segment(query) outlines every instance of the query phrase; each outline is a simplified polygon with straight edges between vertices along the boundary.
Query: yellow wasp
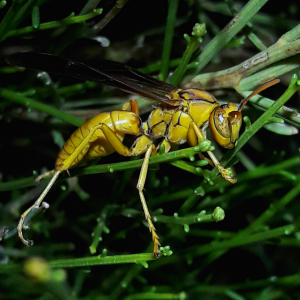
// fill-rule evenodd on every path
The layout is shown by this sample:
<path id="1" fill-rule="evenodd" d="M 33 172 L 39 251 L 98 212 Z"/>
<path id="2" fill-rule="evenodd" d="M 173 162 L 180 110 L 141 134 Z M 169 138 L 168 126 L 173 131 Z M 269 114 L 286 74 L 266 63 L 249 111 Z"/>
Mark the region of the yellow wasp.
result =
<path id="1" fill-rule="evenodd" d="M 132 100 L 124 104 L 121 110 L 101 113 L 89 120 L 74 132 L 64 145 L 58 156 L 54 170 L 42 175 L 37 178 L 38 181 L 53 173 L 53 177 L 43 192 L 33 205 L 22 214 L 18 226 L 18 234 L 23 243 L 28 246 L 32 244 L 32 241 L 26 240 L 22 233 L 25 218 L 32 209 L 38 208 L 61 172 L 67 170 L 81 161 L 109 155 L 115 151 L 124 156 L 134 156 L 145 154 L 137 186 L 145 215 L 152 237 L 154 244 L 153 254 L 159 258 L 159 238 L 153 225 L 143 192 L 150 157 L 157 154 L 157 150 L 163 144 L 166 153 L 176 148 L 181 144 L 187 143 L 192 146 L 196 146 L 200 140 L 206 138 L 205 130 L 209 126 L 215 140 L 224 148 L 231 149 L 237 145 L 242 119 L 241 111 L 249 98 L 270 86 L 278 82 L 278 80 L 274 80 L 266 84 L 241 101 L 239 105 L 232 103 L 222 105 L 208 92 L 198 89 L 189 89 L 183 90 L 144 74 L 130 67 L 120 63 L 105 60 L 94 67 L 78 62 L 42 53 L 17 53 L 7 58 L 7 62 L 12 65 L 55 73 L 106 84 L 145 97 L 159 101 L 161 105 L 153 110 L 146 121 L 142 122 L 139 115 L 139 108 L 136 101 Z M 232 183 L 236 182 L 230 171 L 222 167 L 219 162 L 211 151 L 207 151 L 211 164 L 217 167 L 224 179 Z M 136 139 L 130 149 L 123 145 L 123 140 L 126 134 L 133 135 Z M 161 139 L 160 144 L 156 147 L 153 142 L 157 139 Z"/>

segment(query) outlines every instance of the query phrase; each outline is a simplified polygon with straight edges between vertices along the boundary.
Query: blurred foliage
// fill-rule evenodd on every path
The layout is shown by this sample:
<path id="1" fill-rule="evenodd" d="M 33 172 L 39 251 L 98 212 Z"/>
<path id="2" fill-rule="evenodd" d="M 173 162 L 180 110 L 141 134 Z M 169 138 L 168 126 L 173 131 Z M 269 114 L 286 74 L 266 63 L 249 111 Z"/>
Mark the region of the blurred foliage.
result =
<path id="1" fill-rule="evenodd" d="M 299 299 L 300 268 L 299 257 L 300 238 L 299 169 L 300 164 L 298 131 L 299 123 L 299 78 L 292 73 L 299 74 L 299 9 L 296 1 L 241 1 L 162 0 L 146 1 L 131 0 L 71 1 L 40 0 L 2 1 L 0 5 L 0 55 L 1 59 L 0 110 L 1 157 L 0 176 L 1 201 L 0 206 L 0 299 L 273 299 Z M 37 76 L 37 72 L 9 66 L 5 63 L 5 56 L 22 51 L 36 51 L 50 53 L 94 65 L 102 58 L 123 62 L 179 86 L 194 86 L 210 89 L 221 103 L 238 102 L 258 85 L 279 76 L 281 83 L 263 92 L 266 97 L 255 96 L 244 110 L 245 124 L 238 148 L 226 152 L 217 146 L 215 152 L 222 162 L 232 167 L 238 181 L 234 186 L 225 182 L 216 171 L 194 159 L 194 150 L 189 148 L 153 158 L 147 179 L 145 195 L 163 248 L 161 258 L 155 259 L 151 253 L 152 244 L 136 188 L 141 160 L 132 160 L 114 154 L 101 160 L 99 164 L 70 170 L 71 177 L 63 173 L 46 198 L 51 207 L 42 215 L 40 209 L 32 216 L 30 228 L 23 233 L 36 242 L 33 247 L 25 247 L 16 236 L 16 227 L 20 214 L 35 201 L 45 186 L 45 180 L 35 187 L 33 177 L 52 169 L 58 152 L 67 138 L 85 120 L 103 111 L 117 110 L 133 96 L 108 87 L 50 74 Z M 153 108 L 153 102 L 138 98 L 143 120 Z M 197 23 L 206 23 L 206 31 L 199 27 Z"/>

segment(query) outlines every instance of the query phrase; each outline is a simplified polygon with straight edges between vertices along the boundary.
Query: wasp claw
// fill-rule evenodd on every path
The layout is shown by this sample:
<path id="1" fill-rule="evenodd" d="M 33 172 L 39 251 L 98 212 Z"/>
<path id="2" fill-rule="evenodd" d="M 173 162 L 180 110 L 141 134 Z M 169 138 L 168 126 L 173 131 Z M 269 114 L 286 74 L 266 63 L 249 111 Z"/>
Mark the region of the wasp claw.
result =
<path id="1" fill-rule="evenodd" d="M 159 251 L 155 251 L 157 252 L 153 252 L 153 256 L 157 257 L 155 258 L 160 258 L 161 254 L 161 252 Z"/>
<path id="2" fill-rule="evenodd" d="M 51 206 L 46 202 L 42 202 L 41 207 L 45 210 L 49 208 Z"/>
<path id="3" fill-rule="evenodd" d="M 44 178 L 54 173 L 55 171 L 56 170 L 52 170 L 50 171 L 49 171 L 45 173 L 38 176 L 35 180 L 35 181 L 37 184 Z"/>

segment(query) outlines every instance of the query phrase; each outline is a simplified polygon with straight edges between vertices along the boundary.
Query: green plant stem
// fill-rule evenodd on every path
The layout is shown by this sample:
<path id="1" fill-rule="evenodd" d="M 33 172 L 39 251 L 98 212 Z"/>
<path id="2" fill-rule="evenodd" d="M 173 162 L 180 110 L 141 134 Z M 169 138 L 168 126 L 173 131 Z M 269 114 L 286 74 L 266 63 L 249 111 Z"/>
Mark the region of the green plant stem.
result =
<path id="1" fill-rule="evenodd" d="M 195 190 L 189 194 L 187 199 L 186 200 L 180 208 L 177 213 L 180 215 L 186 215 L 190 210 L 199 200 L 202 195 L 203 197 L 203 194 L 195 193 Z"/>
<path id="2" fill-rule="evenodd" d="M 137 263 L 147 261 L 156 260 L 152 253 L 143 253 L 139 254 L 123 255 L 109 256 L 101 257 L 101 255 L 92 257 L 88 257 L 73 259 L 64 259 L 52 261 L 48 263 L 50 267 L 59 268 L 80 267 L 84 266 L 103 265 L 117 264 L 132 263 Z"/>
<path id="3" fill-rule="evenodd" d="M 131 263 L 137 264 L 142 263 L 148 261 L 156 260 L 152 253 L 140 253 L 142 254 L 121 255 L 111 256 L 107 256 L 101 257 L 101 255 L 97 256 L 80 258 L 65 259 L 50 261 L 48 263 L 49 266 L 55 268 L 65 268 L 84 267 L 98 265 L 124 264 Z M 10 272 L 15 271 L 20 271 L 22 265 L 16 264 L 10 264 L 4 265 L 0 265 L 0 273 Z M 142 269 L 144 265 L 140 265 Z"/>
<path id="4" fill-rule="evenodd" d="M 172 46 L 172 44 L 174 33 L 175 24 L 179 0 L 169 0 L 168 3 L 168 14 L 166 24 L 166 28 L 164 42 L 162 58 L 161 65 L 160 76 L 159 76 L 161 80 L 165 80 L 167 77 L 168 70 L 169 66 L 170 57 Z"/>
<path id="5" fill-rule="evenodd" d="M 173 74 L 171 78 L 171 84 L 177 86 L 181 80 L 182 76 L 183 76 L 187 69 L 187 66 L 194 51 L 195 51 L 197 43 L 198 43 L 197 38 L 198 37 L 190 37 L 190 39 L 188 43 L 187 48 L 184 54 L 180 64 Z"/>
<path id="6" fill-rule="evenodd" d="M 251 87 L 260 85 L 275 78 L 287 70 L 291 70 L 298 65 L 297 60 L 293 65 L 287 64 L 283 60 L 300 53 L 300 39 L 284 44 L 278 44 L 278 42 L 274 45 L 236 66 L 222 71 L 203 74 L 194 77 L 192 81 L 198 88 L 205 89 L 235 88 L 234 89 L 241 94 L 242 88 L 252 89 Z M 269 69 L 264 69 L 267 67 L 280 61 L 280 64 L 273 66 Z M 262 69 L 263 73 L 256 73 Z M 252 75 L 250 80 L 248 77 Z M 242 82 L 246 77 L 246 81 Z M 283 65 L 286 67 L 283 70 Z M 275 69 L 276 67 L 276 73 L 274 74 Z"/>
<path id="7" fill-rule="evenodd" d="M 64 112 L 48 105 L 39 102 L 31 99 L 22 95 L 22 94 L 18 93 L 5 89 L 0 89 L 0 96 L 11 101 L 15 102 L 28 107 L 29 108 L 34 108 L 42 111 L 48 114 L 58 118 L 71 124 L 79 127 L 80 126 L 85 122 Z"/>
<path id="8" fill-rule="evenodd" d="M 300 184 L 298 184 L 290 191 L 280 200 L 274 203 L 270 204 L 270 207 L 260 216 L 246 228 L 238 233 L 238 234 L 234 236 L 229 240 L 233 243 L 237 240 L 238 244 L 241 239 L 248 240 L 250 234 L 258 230 L 281 209 L 289 203 L 299 195 L 300 191 Z M 219 248 L 221 249 L 211 252 L 205 260 L 202 265 L 202 269 L 226 253 L 228 249 L 223 249 Z"/>
<path id="9" fill-rule="evenodd" d="M 232 238 L 235 236 L 235 232 L 222 231 L 212 230 L 203 230 L 196 228 L 191 228 L 189 232 L 190 237 L 191 236 L 204 237 L 208 237 L 214 239 L 227 239 Z"/>
<path id="10" fill-rule="evenodd" d="M 202 36 L 206 34 L 206 28 L 205 24 L 200 24 L 196 23 L 194 27 L 192 32 L 191 37 L 186 34 L 184 36 L 187 41 L 187 47 L 182 59 L 178 67 L 173 74 L 170 80 L 171 84 L 176 85 L 178 85 L 181 80 L 182 77 L 186 71 L 188 67 L 188 64 L 192 55 L 196 48 L 198 42 L 202 42 Z"/>
<path id="11" fill-rule="evenodd" d="M 253 170 L 257 167 L 254 163 L 243 151 L 239 151 L 236 155 L 239 160 L 248 171 L 252 171 Z"/>
<path id="12" fill-rule="evenodd" d="M 286 106 L 282 106 L 275 114 L 275 116 L 278 116 L 284 120 L 288 123 L 299 128 L 300 126 L 300 116 L 299 112 Z M 265 111 L 273 105 L 275 101 L 267 98 L 256 95 L 249 100 L 255 108 Z M 246 92 L 242 92 L 242 96 L 246 97 L 252 92 L 248 91 Z"/>
<path id="13" fill-rule="evenodd" d="M 288 204 L 299 195 L 300 191 L 300 184 L 297 184 L 297 185 L 278 201 L 272 203 L 266 211 L 249 225 L 248 227 L 241 232 L 241 235 L 249 234 L 253 232 L 259 228 L 263 225 L 270 219 L 281 209 L 286 205 Z"/>
<path id="14" fill-rule="evenodd" d="M 155 206 L 168 202 L 172 201 L 189 197 L 193 192 L 194 194 L 194 189 L 188 188 L 186 189 L 182 189 L 173 193 L 163 194 L 161 196 L 154 198 L 156 199 L 151 200 L 151 204 L 154 206 Z"/>
<path id="15" fill-rule="evenodd" d="M 202 213 L 187 217 L 169 216 L 159 215 L 153 217 L 154 222 L 167 223 L 171 224 L 188 225 L 199 223 L 205 223 L 212 222 L 216 222 L 212 214 L 200 214 Z"/>
<path id="16" fill-rule="evenodd" d="M 85 4 L 81 11 L 80 11 L 79 15 L 84 15 L 88 13 L 89 13 L 96 8 L 101 1 L 102 0 L 87 0 Z"/>
<path id="17" fill-rule="evenodd" d="M 266 231 L 254 234 L 249 235 L 245 237 L 244 235 L 240 236 L 237 238 L 233 238 L 229 240 L 217 242 L 213 242 L 202 246 L 195 246 L 188 249 L 187 255 L 194 257 L 195 256 L 203 255 L 209 253 L 213 251 L 219 250 L 226 251 L 223 249 L 227 249 L 231 248 L 245 245 L 265 240 L 270 239 L 284 235 L 293 233 L 299 230 L 299 224 L 296 225 L 292 224 L 273 229 Z"/>
<path id="18" fill-rule="evenodd" d="M 19 189 L 34 186 L 35 184 L 35 177 L 31 176 L 31 177 L 24 178 L 10 181 L 6 182 L 0 183 L 0 191 L 10 191 L 15 189 Z"/>
<path id="19" fill-rule="evenodd" d="M 238 178 L 239 182 L 247 182 L 248 180 L 261 178 L 269 175 L 273 175 L 278 173 L 279 171 L 294 167 L 299 165 L 300 163 L 300 157 L 296 155 L 296 157 L 291 158 L 282 162 L 269 166 L 260 166 L 256 168 L 251 171 L 242 173 L 238 175 Z"/>
<path id="20" fill-rule="evenodd" d="M 105 206 L 101 213 L 99 218 L 97 218 L 97 224 L 92 234 L 92 238 L 93 237 L 91 246 L 89 247 L 90 251 L 91 254 L 95 254 L 97 250 L 97 248 L 102 239 L 102 235 L 103 231 L 109 232 L 108 228 L 107 228 L 105 223 L 106 221 L 107 215 L 109 208 L 116 207 L 114 206 L 109 205 Z"/>
<path id="21" fill-rule="evenodd" d="M 299 58 L 288 62 L 283 60 L 294 56 L 300 52 L 300 24 L 292 30 L 281 37 L 276 43 L 265 50 L 236 66 L 225 70 L 211 73 L 202 74 L 197 76 L 192 79 L 192 84 L 199 88 L 204 89 L 234 88 L 239 93 L 245 89 L 250 90 L 254 87 L 270 80 L 289 70 L 292 70 L 299 65 Z M 271 65 L 272 65 L 269 69 L 265 69 Z M 261 74 L 257 72 L 263 70 Z M 248 79 L 251 74 L 252 79 Z M 274 67 L 273 64 L 277 62 L 278 62 Z"/>
<path id="22" fill-rule="evenodd" d="M 144 299 L 148 300 L 151 299 L 155 299 L 159 300 L 160 299 L 164 300 L 171 299 L 175 299 L 182 300 L 187 299 L 187 298 L 184 292 L 178 294 L 176 293 L 160 293 L 146 292 L 144 293 L 138 293 L 127 296 L 124 300 L 133 300 L 137 299 L 140 300 Z"/>
<path id="23" fill-rule="evenodd" d="M 120 296 L 121 294 L 124 290 L 131 282 L 143 269 L 143 266 L 140 264 L 136 264 L 138 265 L 133 266 L 127 271 L 125 276 L 124 277 L 112 292 L 109 297 L 110 300 L 115 300 L 120 299 Z"/>
<path id="24" fill-rule="evenodd" d="M 248 38 L 259 51 L 263 51 L 267 49 L 267 48 L 257 36 L 252 32 L 248 34 Z"/>
<path id="25" fill-rule="evenodd" d="M 102 13 L 102 10 L 94 10 L 94 11 L 88 14 L 81 16 L 68 17 L 62 20 L 58 21 L 53 21 L 45 23 L 39 25 L 38 30 L 45 30 L 50 29 L 61 27 L 63 25 L 68 25 L 85 22 L 86 21 Z M 7 33 L 7 37 L 17 36 L 25 34 L 28 34 L 37 31 L 37 29 L 33 28 L 32 26 L 28 26 L 23 28 L 12 30 Z"/>
<path id="26" fill-rule="evenodd" d="M 245 172 L 237 175 L 238 182 L 239 184 L 243 183 L 247 183 L 250 180 L 257 179 L 277 174 L 282 170 L 288 169 L 290 168 L 297 167 L 300 163 L 300 157 L 296 156 L 285 161 L 269 166 L 260 166 L 251 171 Z M 210 193 L 229 186 L 231 185 L 227 181 L 221 180 L 217 184 L 212 186 L 207 184 L 204 186 L 206 193 Z M 217 205 L 219 203 L 212 200 L 213 205 Z M 172 198 L 173 193 L 168 196 Z M 219 173 L 215 171 L 216 176 Z M 202 201 L 203 204 L 205 204 L 205 201 Z M 277 185 L 279 185 L 278 182 Z"/>
<path id="27" fill-rule="evenodd" d="M 77 168 L 69 170 L 72 177 L 73 176 L 80 176 L 94 174 L 112 172 L 130 169 L 139 169 L 142 165 L 144 159 L 135 160 L 126 162 L 110 164 L 106 164 L 91 166 L 84 168 Z M 159 155 L 157 155 L 150 158 L 149 165 L 176 160 L 183 158 L 189 158 L 194 155 L 198 153 L 193 147 Z M 36 184 L 33 177 L 28 177 L 30 178 L 26 178 L 3 183 L 0 183 L 0 191 L 4 191 L 27 187 L 32 186 Z M 183 170 L 190 171 L 190 166 L 185 163 L 181 166 Z M 194 174 L 198 174 L 195 170 Z M 1 90 L 0 93 L 1 96 Z"/>
<path id="28" fill-rule="evenodd" d="M 113 7 L 104 17 L 99 23 L 95 24 L 91 30 L 93 31 L 92 36 L 94 36 L 96 35 L 115 17 L 128 2 L 130 0 L 117 0 L 115 5 Z"/>
<path id="29" fill-rule="evenodd" d="M 261 51 L 265 50 L 267 48 L 256 35 L 252 32 L 248 34 L 248 39 Z M 233 1 L 231 0 L 226 0 L 225 2 L 228 6 L 229 10 L 230 10 L 232 15 L 235 16 L 238 12 L 235 6 Z M 248 23 L 247 26 L 248 28 L 252 29 L 252 27 L 250 23 Z"/>
<path id="30" fill-rule="evenodd" d="M 275 174 L 282 170 L 294 167 L 300 164 L 300 157 L 297 156 L 280 163 L 270 166 L 266 166 L 258 167 L 251 171 L 240 174 L 238 174 L 238 179 L 239 183 L 246 182 L 252 179 L 256 179 Z M 110 168 L 114 171 L 120 171 L 130 169 L 138 169 L 142 166 L 143 159 L 111 164 L 103 164 L 96 166 L 91 166 L 83 168 L 79 168 L 71 169 L 70 172 L 71 176 L 78 176 L 109 172 Z M 164 162 L 178 158 L 179 159 L 189 157 L 194 152 L 194 148 L 185 149 L 176 151 L 158 156 L 151 157 L 148 165 Z M 33 186 L 35 185 L 35 176 L 0 183 L 0 191 L 8 191 Z M 192 189 L 181 190 L 181 191 L 162 196 L 161 198 L 153 199 L 152 204 L 155 205 L 166 202 L 188 197 L 195 191 Z M 217 185 L 205 187 L 206 192 L 209 193 L 229 185 L 231 184 L 226 181 L 222 180 Z M 184 170 L 190 172 L 190 166 L 183 161 L 183 166 L 188 165 L 188 168 L 181 168 Z M 198 174 L 196 171 L 192 170 L 192 174 Z M 177 166 L 174 161 L 172 164 Z"/>
<path id="31" fill-rule="evenodd" d="M 36 29 L 40 26 L 40 15 L 39 8 L 38 6 L 34 6 L 32 12 L 32 27 Z"/>
<path id="32" fill-rule="evenodd" d="M 199 174 L 194 166 L 190 165 L 187 163 L 183 161 L 175 160 L 177 161 L 171 162 L 170 163 L 170 164 L 178 168 L 189 172 L 195 174 Z"/>
<path id="33" fill-rule="evenodd" d="M 0 42 L 4 40 L 6 38 L 7 34 L 11 28 L 15 28 L 21 22 L 24 17 L 35 4 L 38 1 L 34 0 L 24 0 L 20 1 L 13 1 L 12 4 L 2 20 L 0 26 Z"/>
<path id="34" fill-rule="evenodd" d="M 6 6 L 7 2 L 6 0 L 1 0 L 0 5 L 0 9 L 4 8 Z"/>
<path id="35" fill-rule="evenodd" d="M 288 286 L 292 287 L 295 286 L 295 287 L 299 285 L 300 277 L 300 273 L 295 274 L 283 277 L 272 276 L 272 277 L 265 279 L 254 281 L 247 280 L 246 282 L 237 284 L 221 285 L 211 285 L 213 284 L 206 285 L 202 284 L 198 285 L 193 290 L 192 288 L 192 292 L 210 292 L 223 293 L 229 289 L 232 290 L 244 289 L 248 289 L 252 287 L 260 287 L 265 288 L 265 287 L 270 285 L 281 286 Z"/>
<path id="36" fill-rule="evenodd" d="M 139 69 L 141 72 L 146 73 L 151 73 L 159 71 L 161 68 L 161 61 L 159 61 L 157 62 Z M 171 67 L 171 68 L 179 66 L 182 60 L 181 56 L 180 58 L 173 59 L 169 61 L 169 67 Z M 187 65 L 187 69 L 190 69 L 195 67 L 198 63 L 192 63 Z"/>
<path id="37" fill-rule="evenodd" d="M 279 40 L 279 44 L 283 43 L 287 43 L 292 42 L 300 38 L 300 25 L 298 25 L 283 35 L 281 37 Z"/>
<path id="38" fill-rule="evenodd" d="M 244 7 L 239 14 L 237 14 L 225 28 L 220 32 L 218 34 L 206 47 L 200 55 L 198 60 L 199 64 L 196 70 L 197 75 L 219 51 L 237 34 L 250 20 L 261 8 L 268 0 L 250 0 Z"/>

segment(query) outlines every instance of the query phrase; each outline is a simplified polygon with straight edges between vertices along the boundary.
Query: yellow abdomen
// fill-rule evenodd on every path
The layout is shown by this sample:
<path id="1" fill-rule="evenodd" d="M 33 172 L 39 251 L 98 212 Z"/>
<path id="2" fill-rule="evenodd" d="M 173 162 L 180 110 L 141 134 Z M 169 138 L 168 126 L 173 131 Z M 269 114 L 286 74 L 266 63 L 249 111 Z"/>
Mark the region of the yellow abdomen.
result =
<path id="1" fill-rule="evenodd" d="M 108 141 L 103 133 L 100 129 L 96 130 L 84 148 L 70 164 L 66 164 L 64 163 L 81 143 L 85 137 L 89 134 L 90 130 L 98 124 L 103 123 L 105 124 L 113 130 L 122 142 L 125 134 L 115 132 L 115 127 L 110 112 L 105 112 L 107 113 L 102 113 L 89 120 L 74 132 L 66 142 L 63 147 L 59 154 L 55 164 L 55 170 L 59 170 L 63 171 L 77 164 L 84 158 L 88 160 L 93 158 L 105 156 L 109 155 L 115 151 Z"/>

